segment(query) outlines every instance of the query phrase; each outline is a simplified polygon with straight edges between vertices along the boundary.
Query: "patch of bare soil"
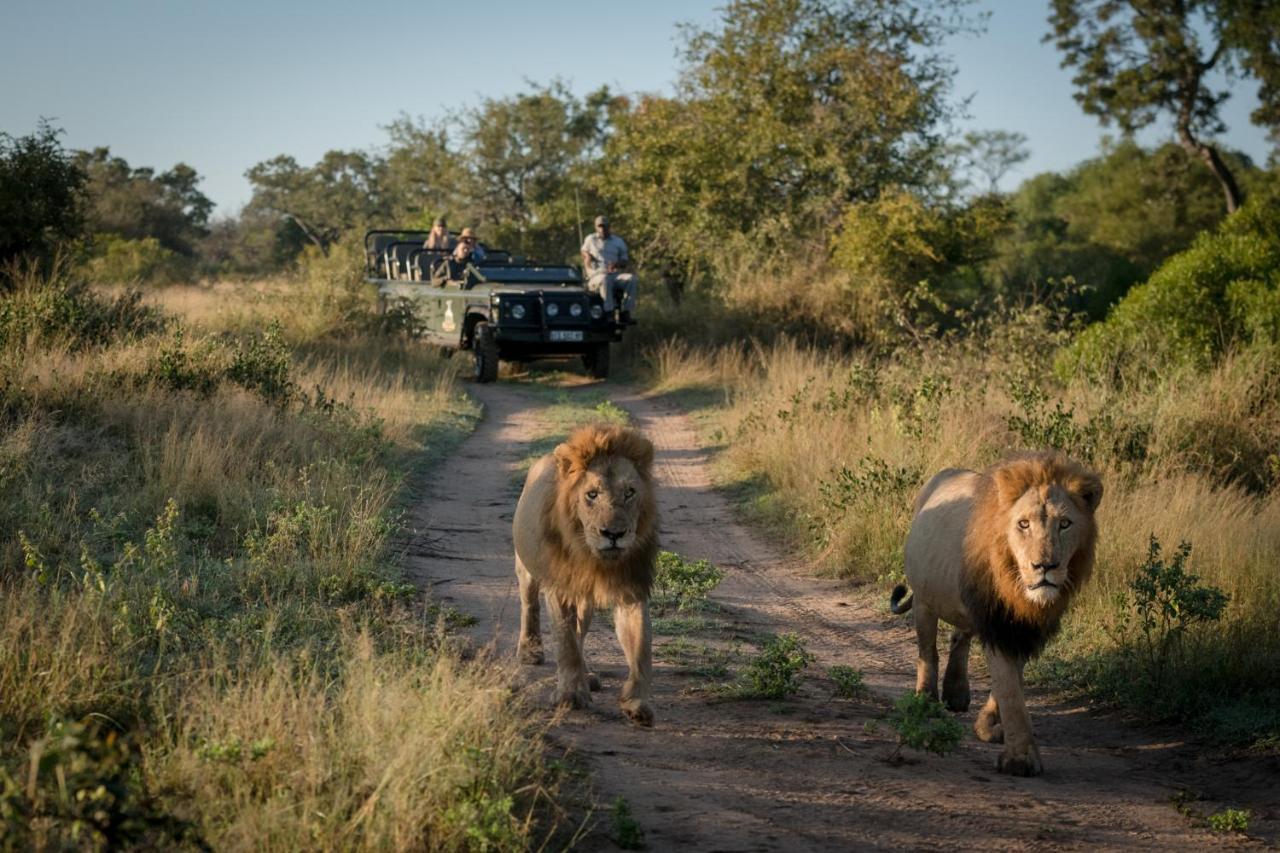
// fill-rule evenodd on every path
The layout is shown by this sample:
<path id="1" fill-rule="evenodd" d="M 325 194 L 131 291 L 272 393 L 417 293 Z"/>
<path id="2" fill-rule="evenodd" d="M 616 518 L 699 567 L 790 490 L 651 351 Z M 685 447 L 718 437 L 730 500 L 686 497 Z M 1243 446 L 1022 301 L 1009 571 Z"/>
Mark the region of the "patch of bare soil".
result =
<path id="1" fill-rule="evenodd" d="M 914 640 L 909 620 L 888 615 L 877 592 L 855 593 L 844 583 L 816 578 L 738 520 L 726 498 L 711 487 L 707 456 L 689 419 L 673 406 L 617 385 L 583 384 L 563 389 L 571 395 L 588 388 L 603 389 L 656 444 L 663 548 L 723 567 L 727 577 L 711 596 L 717 610 L 715 626 L 655 635 L 655 728 L 629 725 L 616 704 L 626 666 L 608 621 L 598 617 L 587 639 L 587 658 L 604 682 L 591 710 L 569 713 L 551 732 L 552 739 L 587 764 L 600 811 L 579 849 L 617 849 L 608 804 L 624 796 L 650 850 L 1053 849 L 1175 849 L 1250 846 L 1277 832 L 1279 773 L 1275 759 L 1228 757 L 1185 743 L 1178 735 L 1153 731 L 1032 693 L 1029 699 L 1046 770 L 1038 779 L 1009 778 L 993 772 L 998 746 L 978 743 L 970 729 L 987 688 L 977 651 L 972 710 L 960 716 L 967 735 L 960 749 L 945 757 L 909 754 L 908 763 L 889 763 L 897 738 L 882 717 L 914 681 Z M 534 706 L 550 714 L 554 647 L 548 636 L 548 663 L 520 668 L 513 659 L 519 613 L 510 525 L 532 439 L 545 429 L 546 396 L 513 382 L 471 388 L 486 410 L 479 429 L 434 473 L 414 511 L 406 561 L 410 574 L 436 597 L 477 618 L 471 639 L 511 665 L 514 677 L 527 684 Z M 763 634 L 799 634 L 817 658 L 799 695 L 782 703 L 725 699 L 706 687 L 715 677 L 687 659 L 705 652 L 745 659 Z M 1215 833 L 1176 810 L 1172 799 L 1184 788 L 1204 798 L 1190 806 L 1203 815 L 1228 805 L 1253 809 L 1252 838 Z M 824 669 L 839 663 L 862 670 L 870 692 L 858 701 L 834 699 Z"/>

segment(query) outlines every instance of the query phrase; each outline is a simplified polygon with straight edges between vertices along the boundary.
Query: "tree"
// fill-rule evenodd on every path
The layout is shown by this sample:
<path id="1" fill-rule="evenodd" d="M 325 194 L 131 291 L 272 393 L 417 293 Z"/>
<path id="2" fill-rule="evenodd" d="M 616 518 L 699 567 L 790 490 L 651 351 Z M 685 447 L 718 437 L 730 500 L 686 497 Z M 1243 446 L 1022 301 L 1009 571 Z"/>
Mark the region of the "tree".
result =
<path id="1" fill-rule="evenodd" d="M 128 240 L 155 239 L 166 250 L 190 257 L 195 254 L 197 245 L 207 233 L 207 226 L 214 204 L 197 188 L 201 178 L 192 167 L 180 162 L 170 170 L 157 175 L 153 169 L 146 167 L 132 168 L 124 158 L 111 155 L 109 148 L 101 147 L 76 153 L 76 163 L 87 176 L 87 225 L 91 233 L 113 234 Z"/>
<path id="2" fill-rule="evenodd" d="M 1029 159 L 1031 153 L 1026 149 L 1027 138 L 1023 133 L 1000 130 L 971 131 L 965 134 L 959 152 L 961 160 L 968 169 L 977 172 L 987 179 L 986 192 L 997 193 L 1000 180 L 1013 168 Z"/>
<path id="3" fill-rule="evenodd" d="M 6 265 L 24 257 L 43 262 L 50 257 L 59 241 L 71 240 L 80 234 L 83 223 L 83 214 L 81 194 L 86 178 L 70 153 L 63 149 L 59 137 L 61 132 L 42 119 L 35 132 L 18 139 L 0 131 L 0 264 Z"/>
<path id="4" fill-rule="evenodd" d="M 536 252 L 556 259 L 576 255 L 578 241 L 574 239 L 580 204 L 588 204 L 584 217 L 600 209 L 593 176 L 614 116 L 627 103 L 604 87 L 579 100 L 562 82 L 555 82 L 509 98 L 485 100 L 478 108 L 459 117 L 470 184 L 470 201 L 478 224 L 490 225 L 497 240 L 513 240 L 519 250 Z"/>
<path id="5" fill-rule="evenodd" d="M 390 219 L 390 213 L 381 190 L 386 162 L 377 156 L 363 152 L 330 150 L 312 167 L 301 167 L 292 156 L 281 155 L 253 166 L 245 174 L 255 189 L 248 208 L 270 211 L 291 221 L 326 255 L 331 244 L 352 228 L 374 221 Z"/>
<path id="6" fill-rule="evenodd" d="M 952 109 L 947 99 L 953 69 L 938 52 L 942 39 L 964 25 L 964 0 L 907 3 L 890 0 L 733 0 L 724 7 L 716 27 L 684 30 L 681 74 L 675 98 L 644 98 L 621 121 L 609 147 L 604 187 L 647 240 L 689 263 L 698 263 L 712 245 L 729 251 L 767 249 L 802 238 L 824 252 L 826 239 L 849 202 L 874 199 L 887 185 L 925 187 L 943 148 L 939 130 Z"/>
<path id="7" fill-rule="evenodd" d="M 1259 81 L 1261 106 L 1253 113 L 1253 120 L 1274 130 L 1280 125 L 1280 13 L 1272 0 L 1052 0 L 1050 36 L 1063 54 L 1062 66 L 1075 68 L 1076 101 L 1106 125 L 1115 122 L 1128 135 L 1166 115 L 1172 119 L 1179 143 L 1210 169 L 1220 185 L 1228 212 L 1235 212 L 1244 197 L 1233 172 L 1209 137 L 1225 130 L 1219 111 L 1230 95 L 1230 83 L 1249 76 Z M 1224 79 L 1222 89 L 1210 86 L 1210 73 L 1220 71 Z"/>

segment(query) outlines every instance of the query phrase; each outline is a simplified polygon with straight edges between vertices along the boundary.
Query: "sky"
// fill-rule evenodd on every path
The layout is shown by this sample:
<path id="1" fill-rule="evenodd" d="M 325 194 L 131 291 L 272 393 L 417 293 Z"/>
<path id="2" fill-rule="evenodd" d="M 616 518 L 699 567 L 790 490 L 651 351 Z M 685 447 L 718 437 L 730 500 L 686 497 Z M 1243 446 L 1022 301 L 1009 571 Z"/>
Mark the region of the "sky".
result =
<path id="1" fill-rule="evenodd" d="M 69 148 L 107 147 L 133 165 L 165 170 L 181 160 L 205 177 L 200 189 L 217 204 L 216 215 L 233 215 L 252 195 L 244 172 L 258 162 L 286 153 L 309 165 L 330 149 L 375 148 L 386 143 L 384 127 L 402 113 L 434 120 L 488 97 L 504 97 L 559 77 L 581 95 L 604 84 L 625 93 L 669 91 L 678 71 L 678 24 L 711 25 L 722 0 L 647 0 L 643 3 L 487 2 L 336 2 L 332 0 L 203 0 L 0 0 L 0 131 L 25 136 L 43 116 L 65 131 L 63 142 Z M 980 0 L 978 8 L 991 12 L 984 35 L 955 37 L 947 46 L 958 68 L 954 92 L 970 99 L 963 129 L 1005 129 L 1026 134 L 1032 157 L 1002 181 L 1005 190 L 1039 171 L 1063 170 L 1095 154 L 1105 131 L 1073 101 L 1069 72 L 1060 68 L 1057 49 L 1040 41 L 1047 29 L 1048 0 Z M 1264 163 L 1269 149 L 1264 132 L 1248 123 L 1256 87 L 1241 84 L 1223 113 L 1229 130 L 1220 140 Z M 1173 138 L 1167 125 L 1139 138 L 1149 144 Z"/>

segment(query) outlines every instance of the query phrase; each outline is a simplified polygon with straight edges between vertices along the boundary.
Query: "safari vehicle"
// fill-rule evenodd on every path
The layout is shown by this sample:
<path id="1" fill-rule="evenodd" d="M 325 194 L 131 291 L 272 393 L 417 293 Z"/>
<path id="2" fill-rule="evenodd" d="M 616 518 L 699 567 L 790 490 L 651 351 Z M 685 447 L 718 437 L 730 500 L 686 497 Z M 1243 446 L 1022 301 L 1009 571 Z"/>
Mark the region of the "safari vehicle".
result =
<path id="1" fill-rule="evenodd" d="M 569 265 L 545 265 L 487 247 L 484 261 L 459 264 L 440 251 L 422 249 L 427 233 L 414 231 L 369 231 L 365 237 L 367 279 L 378 287 L 379 311 L 407 311 L 414 333 L 451 353 L 459 349 L 472 351 L 476 381 L 484 383 L 497 379 L 499 362 L 581 358 L 588 373 L 595 378 L 607 378 L 610 364 L 610 343 L 621 341 L 624 325 L 616 316 L 605 314 L 601 297 L 587 291 L 579 269 Z"/>

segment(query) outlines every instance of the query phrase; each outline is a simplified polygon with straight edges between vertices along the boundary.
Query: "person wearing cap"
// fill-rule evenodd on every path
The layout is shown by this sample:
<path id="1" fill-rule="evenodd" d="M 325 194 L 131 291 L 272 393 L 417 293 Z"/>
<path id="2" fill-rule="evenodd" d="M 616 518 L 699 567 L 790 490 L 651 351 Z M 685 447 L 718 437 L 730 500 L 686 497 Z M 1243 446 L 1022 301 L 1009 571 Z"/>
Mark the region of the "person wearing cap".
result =
<path id="1" fill-rule="evenodd" d="M 455 247 L 455 240 L 448 231 L 447 223 L 444 217 L 439 217 L 434 220 L 432 228 L 424 244 L 424 249 L 449 251 Z"/>
<path id="2" fill-rule="evenodd" d="M 474 230 L 470 227 L 465 227 L 460 234 L 458 242 L 453 251 L 453 260 L 460 263 L 467 262 L 478 262 L 484 260 L 485 254 L 484 249 L 477 242 Z"/>
<path id="3" fill-rule="evenodd" d="M 603 297 L 605 313 L 612 313 L 616 307 L 620 308 L 622 322 L 628 322 L 635 307 L 637 283 L 635 276 L 627 270 L 630 264 L 627 246 L 621 238 L 611 233 L 608 216 L 600 215 L 594 219 L 595 233 L 587 236 L 581 248 L 584 269 L 587 274 L 587 288 Z M 621 305 L 615 306 L 615 291 L 620 286 L 624 291 Z"/>

